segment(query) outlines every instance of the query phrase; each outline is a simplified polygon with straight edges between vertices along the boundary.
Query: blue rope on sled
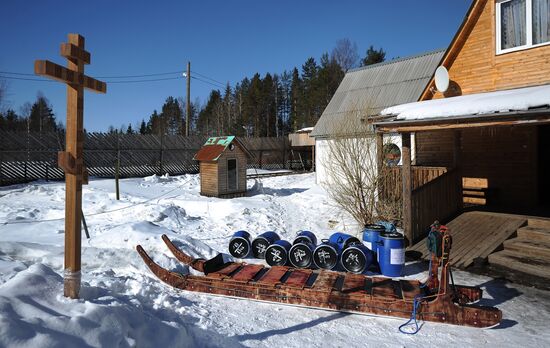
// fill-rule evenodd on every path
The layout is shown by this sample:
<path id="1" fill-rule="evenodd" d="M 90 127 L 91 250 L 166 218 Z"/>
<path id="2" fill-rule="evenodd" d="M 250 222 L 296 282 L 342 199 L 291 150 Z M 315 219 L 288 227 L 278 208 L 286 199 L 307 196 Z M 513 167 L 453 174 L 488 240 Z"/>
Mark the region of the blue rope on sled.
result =
<path id="1" fill-rule="evenodd" d="M 417 314 L 417 310 L 419 309 L 421 302 L 422 298 L 419 294 L 414 297 L 413 306 L 413 311 L 412 311 L 410 319 L 405 323 L 399 326 L 399 331 L 404 334 L 413 335 L 414 335 L 420 331 L 420 327 L 419 326 L 416 318 Z M 415 327 L 414 331 L 408 332 L 410 331 L 403 330 L 403 328 L 408 326 L 413 324 L 416 326 Z"/>

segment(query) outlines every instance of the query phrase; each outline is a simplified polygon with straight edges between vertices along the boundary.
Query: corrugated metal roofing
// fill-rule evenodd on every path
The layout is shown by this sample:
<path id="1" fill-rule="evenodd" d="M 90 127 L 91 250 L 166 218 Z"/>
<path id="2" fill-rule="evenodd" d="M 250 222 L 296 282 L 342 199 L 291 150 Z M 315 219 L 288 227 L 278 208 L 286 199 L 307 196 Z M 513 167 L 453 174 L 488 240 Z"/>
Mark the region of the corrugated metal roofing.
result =
<path id="1" fill-rule="evenodd" d="M 234 136 L 223 136 L 219 137 L 209 137 L 202 147 L 195 155 L 193 159 L 199 161 L 217 161 L 222 153 L 230 146 L 230 144 L 234 143 L 242 149 L 248 158 L 254 158 L 254 156 L 243 143 L 240 139 Z M 254 139 L 250 138 L 251 139 L 247 139 L 247 143 L 249 143 Z"/>
<path id="2" fill-rule="evenodd" d="M 365 119 L 378 114 L 382 109 L 392 106 L 417 101 L 426 85 L 430 80 L 442 58 L 446 50 L 443 49 L 415 56 L 398 59 L 348 71 L 315 127 L 311 135 L 318 138 L 326 138 L 336 136 L 352 136 L 362 134 L 369 131 Z"/>
<path id="3" fill-rule="evenodd" d="M 236 138 L 233 136 L 225 136 L 223 137 L 213 137 L 209 138 L 203 146 L 195 155 L 193 159 L 200 161 L 217 161 L 220 156 L 225 150 L 233 141 Z"/>

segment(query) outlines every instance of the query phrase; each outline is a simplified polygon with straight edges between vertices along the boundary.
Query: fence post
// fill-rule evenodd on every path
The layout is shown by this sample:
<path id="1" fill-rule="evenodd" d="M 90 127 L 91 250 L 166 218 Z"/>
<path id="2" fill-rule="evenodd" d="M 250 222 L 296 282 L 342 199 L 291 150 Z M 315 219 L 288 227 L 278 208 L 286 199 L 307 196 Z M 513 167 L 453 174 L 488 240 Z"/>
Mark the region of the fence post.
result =
<path id="1" fill-rule="evenodd" d="M 119 184 L 120 156 L 120 148 L 119 139 L 120 135 L 118 133 L 117 135 L 117 157 L 115 165 L 115 175 L 116 195 L 116 200 L 120 200 L 119 188 Z"/>
<path id="2" fill-rule="evenodd" d="M 163 137 L 164 139 L 163 133 L 161 133 L 160 138 L 160 153 L 159 170 L 159 176 L 162 176 L 163 174 Z"/>

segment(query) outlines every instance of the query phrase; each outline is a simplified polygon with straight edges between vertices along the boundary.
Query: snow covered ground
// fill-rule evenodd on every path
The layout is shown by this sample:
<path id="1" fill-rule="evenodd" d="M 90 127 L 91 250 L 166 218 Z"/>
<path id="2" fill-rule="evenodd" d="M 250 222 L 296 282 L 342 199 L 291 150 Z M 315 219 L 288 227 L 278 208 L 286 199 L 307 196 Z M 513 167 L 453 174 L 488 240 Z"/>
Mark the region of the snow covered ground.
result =
<path id="1" fill-rule="evenodd" d="M 175 261 L 159 237 L 165 233 L 190 254 L 207 258 L 226 251 L 229 238 L 234 231 L 243 229 L 255 234 L 273 229 L 290 240 L 298 229 L 309 229 L 324 238 L 335 230 L 357 233 L 358 229 L 330 203 L 324 190 L 316 185 L 313 173 L 269 178 L 249 182 L 250 196 L 228 200 L 199 196 L 199 178 L 195 175 L 172 177 L 153 177 L 121 180 L 121 201 L 115 201 L 114 180 L 92 180 L 83 190 L 83 206 L 92 239 L 83 239 L 81 300 L 72 300 L 62 297 L 64 189 L 63 183 L 39 182 L 0 189 L 0 347 L 242 347 L 284 347 L 453 346 L 550 347 L 550 293 L 459 271 L 455 271 L 455 281 L 468 285 L 480 285 L 486 290 L 481 304 L 496 306 L 503 311 L 504 319 L 500 326 L 490 329 L 478 329 L 438 324 L 426 322 L 416 336 L 402 335 L 397 328 L 404 320 L 342 313 L 231 299 L 173 290 L 156 279 L 145 266 L 135 251 L 135 245 L 140 244 L 163 266 L 184 272 L 189 270 Z M 407 277 L 426 279 L 425 264 L 407 264 Z"/>

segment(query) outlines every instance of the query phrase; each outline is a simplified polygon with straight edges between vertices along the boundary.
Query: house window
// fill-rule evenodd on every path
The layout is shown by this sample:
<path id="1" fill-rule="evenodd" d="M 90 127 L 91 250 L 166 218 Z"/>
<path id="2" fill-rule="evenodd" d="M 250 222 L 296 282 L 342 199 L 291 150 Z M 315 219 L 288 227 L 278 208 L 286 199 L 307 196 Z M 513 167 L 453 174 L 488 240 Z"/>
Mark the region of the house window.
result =
<path id="1" fill-rule="evenodd" d="M 505 53 L 538 46 L 550 43 L 550 0 L 498 0 L 496 9 L 497 49 L 497 54 Z"/>

